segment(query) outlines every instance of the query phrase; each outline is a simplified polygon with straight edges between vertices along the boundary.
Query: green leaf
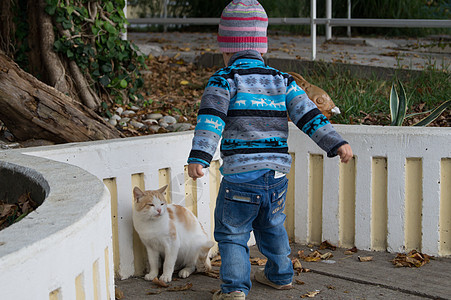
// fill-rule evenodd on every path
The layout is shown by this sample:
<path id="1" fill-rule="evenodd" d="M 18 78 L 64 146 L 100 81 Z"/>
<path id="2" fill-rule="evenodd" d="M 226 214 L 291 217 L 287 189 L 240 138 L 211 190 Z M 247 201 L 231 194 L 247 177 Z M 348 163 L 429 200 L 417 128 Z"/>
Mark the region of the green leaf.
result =
<path id="1" fill-rule="evenodd" d="M 399 99 L 398 114 L 397 122 L 396 126 L 402 126 L 404 120 L 406 115 L 407 109 L 407 99 L 404 87 L 400 81 L 398 81 L 398 83 L 400 87 Z"/>
<path id="2" fill-rule="evenodd" d="M 391 126 L 395 126 L 395 125 L 397 122 L 398 115 L 399 99 L 398 95 L 396 91 L 394 83 L 393 83 L 391 88 L 390 99 L 390 104 Z"/>
<path id="3" fill-rule="evenodd" d="M 107 42 L 107 46 L 109 49 L 113 49 L 115 47 L 115 43 L 114 40 L 110 39 L 109 38 Z"/>
<path id="4" fill-rule="evenodd" d="M 447 108 L 451 106 L 451 100 L 447 100 L 435 109 L 426 117 L 421 120 L 417 123 L 412 126 L 426 126 L 428 125 L 440 116 Z"/>
<path id="5" fill-rule="evenodd" d="M 104 23 L 105 22 L 99 19 L 96 19 L 95 22 L 95 27 L 99 28 L 100 29 L 103 25 Z"/>
<path id="6" fill-rule="evenodd" d="M 118 34 L 118 32 L 116 28 L 114 26 L 107 22 L 105 22 L 104 25 L 105 30 L 110 33 L 113 34 Z"/>
<path id="7" fill-rule="evenodd" d="M 62 51 L 64 47 L 63 43 L 59 40 L 57 40 L 56 42 L 55 40 L 54 47 L 56 52 L 62 52 Z"/>
<path id="8" fill-rule="evenodd" d="M 101 67 L 101 69 L 103 73 L 108 73 L 112 72 L 113 68 L 112 70 L 112 65 L 109 63 L 105 63 L 107 64 L 103 64 Z"/>
<path id="9" fill-rule="evenodd" d="M 46 6 L 45 11 L 48 14 L 52 16 L 55 14 L 56 10 L 56 6 Z"/>
<path id="10" fill-rule="evenodd" d="M 66 21 L 65 19 L 62 23 L 63 28 L 66 29 L 71 29 L 73 24 L 72 23 L 71 21 L 66 19 Z"/>
<path id="11" fill-rule="evenodd" d="M 119 8 L 122 10 L 125 6 L 125 0 L 118 0 L 116 1 L 119 5 Z"/>
<path id="12" fill-rule="evenodd" d="M 128 84 L 126 80 L 124 79 L 120 81 L 120 87 L 124 89 L 128 86 Z"/>
<path id="13" fill-rule="evenodd" d="M 103 85 L 105 87 L 107 87 L 110 83 L 111 82 L 110 78 L 106 75 L 103 76 L 99 79 L 99 83 Z"/>
<path id="14" fill-rule="evenodd" d="M 68 14 L 71 15 L 75 9 L 74 6 L 68 6 L 66 9 Z"/>
<path id="15" fill-rule="evenodd" d="M 114 10 L 115 9 L 113 4 L 110 0 L 110 2 L 107 2 L 105 8 L 107 11 L 107 12 L 112 13 Z"/>

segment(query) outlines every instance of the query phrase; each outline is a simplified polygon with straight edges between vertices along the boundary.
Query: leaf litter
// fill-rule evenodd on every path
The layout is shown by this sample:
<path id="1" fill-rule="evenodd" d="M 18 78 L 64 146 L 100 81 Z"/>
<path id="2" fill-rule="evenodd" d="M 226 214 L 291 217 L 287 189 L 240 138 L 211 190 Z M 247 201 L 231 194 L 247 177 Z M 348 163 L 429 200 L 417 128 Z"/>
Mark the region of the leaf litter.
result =
<path id="1" fill-rule="evenodd" d="M 1 230 L 19 221 L 29 214 L 29 213 L 33 211 L 39 206 L 36 202 L 32 200 L 30 193 L 23 193 L 18 199 L 15 203 L 9 203 L 4 200 L 0 200 L 0 230 Z"/>
<path id="2" fill-rule="evenodd" d="M 398 253 L 396 257 L 391 261 L 396 267 L 417 267 L 417 268 L 421 267 L 430 262 L 431 259 L 434 259 L 434 257 L 423 253 L 421 253 L 416 250 L 412 250 L 407 254 L 402 253 Z"/>

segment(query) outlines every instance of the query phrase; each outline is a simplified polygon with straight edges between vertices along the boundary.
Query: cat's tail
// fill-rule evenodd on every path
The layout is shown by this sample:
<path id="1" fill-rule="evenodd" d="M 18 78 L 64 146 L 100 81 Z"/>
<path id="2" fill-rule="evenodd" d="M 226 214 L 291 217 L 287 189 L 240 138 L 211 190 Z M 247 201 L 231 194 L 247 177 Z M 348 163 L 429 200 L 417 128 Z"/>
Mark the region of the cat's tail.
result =
<path id="1" fill-rule="evenodd" d="M 211 263 L 210 258 L 214 256 L 217 252 L 217 247 L 213 248 L 213 246 L 216 244 L 212 241 L 208 241 L 205 245 L 201 247 L 198 259 L 197 270 L 199 272 L 210 272 L 211 270 Z"/>

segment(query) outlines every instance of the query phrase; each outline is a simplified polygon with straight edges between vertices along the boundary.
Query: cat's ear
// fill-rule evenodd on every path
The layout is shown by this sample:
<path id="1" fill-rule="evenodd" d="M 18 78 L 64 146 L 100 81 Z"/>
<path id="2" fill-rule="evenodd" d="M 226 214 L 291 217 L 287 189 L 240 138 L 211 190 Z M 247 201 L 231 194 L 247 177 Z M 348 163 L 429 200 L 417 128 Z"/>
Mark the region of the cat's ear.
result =
<path id="1" fill-rule="evenodd" d="M 134 198 L 136 202 L 139 202 L 138 199 L 143 196 L 144 196 L 144 192 L 138 187 L 134 187 L 133 192 Z"/>
<path id="2" fill-rule="evenodd" d="M 167 188 L 169 186 L 167 185 L 164 186 L 156 191 L 160 192 L 159 193 L 163 194 Z"/>

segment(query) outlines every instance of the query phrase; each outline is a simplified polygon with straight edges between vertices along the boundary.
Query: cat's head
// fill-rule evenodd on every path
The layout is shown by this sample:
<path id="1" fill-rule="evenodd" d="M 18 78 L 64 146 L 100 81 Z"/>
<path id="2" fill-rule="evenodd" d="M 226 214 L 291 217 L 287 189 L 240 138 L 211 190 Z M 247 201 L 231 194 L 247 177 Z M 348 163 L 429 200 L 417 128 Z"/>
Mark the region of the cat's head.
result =
<path id="1" fill-rule="evenodd" d="M 167 204 L 163 194 L 167 187 L 167 185 L 157 190 L 153 190 L 143 191 L 136 186 L 133 191 L 134 199 L 134 207 L 135 211 L 147 215 L 151 218 L 157 218 L 163 215 L 167 212 Z"/>

